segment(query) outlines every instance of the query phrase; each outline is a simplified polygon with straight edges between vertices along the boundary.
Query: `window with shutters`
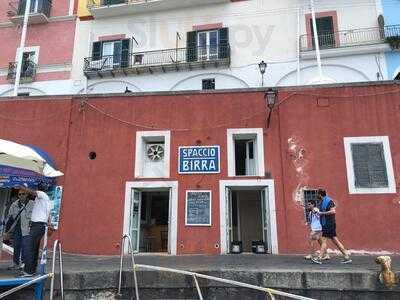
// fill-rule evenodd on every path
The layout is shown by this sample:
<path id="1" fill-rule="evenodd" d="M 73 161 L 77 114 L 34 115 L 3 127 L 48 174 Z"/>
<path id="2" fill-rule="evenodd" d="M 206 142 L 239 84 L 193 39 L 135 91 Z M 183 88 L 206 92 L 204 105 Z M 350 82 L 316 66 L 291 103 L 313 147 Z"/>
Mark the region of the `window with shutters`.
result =
<path id="1" fill-rule="evenodd" d="M 352 137 L 344 138 L 344 142 L 346 159 L 348 183 L 350 193 L 395 193 L 396 191 L 393 169 L 392 160 L 390 150 L 389 140 L 387 136 L 383 136 L 379 137 Z"/>
<path id="2" fill-rule="evenodd" d="M 93 43 L 92 50 L 92 59 L 90 63 L 90 68 L 94 70 L 104 70 L 120 68 L 124 68 L 129 66 L 130 50 L 130 39 L 121 39 L 123 40 L 105 41 L 98 41 Z"/>
<path id="3" fill-rule="evenodd" d="M 204 31 L 192 31 L 187 33 L 187 45 L 186 54 L 187 62 L 204 61 L 212 60 L 225 59 L 230 57 L 229 38 L 229 28 L 221 28 L 219 29 Z"/>
<path id="4" fill-rule="evenodd" d="M 340 47 L 340 43 L 338 23 L 338 17 L 336 11 L 326 11 L 324 12 L 316 13 L 316 20 L 317 32 L 319 41 L 319 45 L 321 49 Z M 308 47 L 311 49 L 315 49 L 314 34 L 314 30 L 313 25 L 312 18 L 311 14 L 305 14 L 306 22 L 306 27 L 308 43 Z"/>

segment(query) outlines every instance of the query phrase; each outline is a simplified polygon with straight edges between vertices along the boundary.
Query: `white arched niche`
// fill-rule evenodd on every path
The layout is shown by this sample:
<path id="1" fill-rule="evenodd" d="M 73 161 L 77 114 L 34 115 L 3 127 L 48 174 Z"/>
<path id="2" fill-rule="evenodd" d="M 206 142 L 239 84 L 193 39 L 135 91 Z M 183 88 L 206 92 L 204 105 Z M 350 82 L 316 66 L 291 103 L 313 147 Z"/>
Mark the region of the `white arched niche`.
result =
<path id="1" fill-rule="evenodd" d="M 18 94 L 25 94 L 29 93 L 29 96 L 42 96 L 46 95 L 46 93 L 39 89 L 30 87 L 19 87 L 18 92 Z M 12 97 L 14 94 L 14 89 L 12 88 L 0 93 L 0 97 Z"/>
<path id="2" fill-rule="evenodd" d="M 347 66 L 339 65 L 323 65 L 323 70 L 324 80 L 318 80 L 319 76 L 318 68 L 315 64 L 311 66 L 308 66 L 301 69 L 300 79 L 301 77 L 300 85 L 305 85 L 321 83 L 334 83 L 353 82 L 357 82 L 370 81 L 367 75 L 360 71 L 356 69 Z M 298 71 L 294 70 L 284 76 L 277 82 L 276 86 L 293 86 L 297 85 L 297 72 Z"/>
<path id="3" fill-rule="evenodd" d="M 102 81 L 93 83 L 89 85 L 88 86 L 87 90 L 87 94 L 94 94 L 115 93 L 124 93 L 127 87 L 129 91 L 134 92 L 141 92 L 140 88 L 134 84 L 126 81 L 112 80 L 108 80 L 106 81 Z M 79 90 L 79 94 L 85 93 L 84 89 Z"/>
<path id="4" fill-rule="evenodd" d="M 225 89 L 244 88 L 248 88 L 249 86 L 245 81 L 233 75 L 221 73 L 202 73 L 204 74 L 199 74 L 184 78 L 171 87 L 170 91 L 189 90 L 202 90 L 202 81 L 205 79 L 215 79 L 215 89 Z"/>

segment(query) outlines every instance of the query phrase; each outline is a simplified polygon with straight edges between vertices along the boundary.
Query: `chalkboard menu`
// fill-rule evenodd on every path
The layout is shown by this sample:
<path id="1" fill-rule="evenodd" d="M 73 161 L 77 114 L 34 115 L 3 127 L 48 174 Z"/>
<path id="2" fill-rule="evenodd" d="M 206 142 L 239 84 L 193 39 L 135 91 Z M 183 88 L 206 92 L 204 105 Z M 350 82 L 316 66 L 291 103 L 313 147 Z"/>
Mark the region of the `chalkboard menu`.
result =
<path id="1" fill-rule="evenodd" d="M 186 191 L 186 225 L 199 226 L 211 226 L 211 191 Z"/>

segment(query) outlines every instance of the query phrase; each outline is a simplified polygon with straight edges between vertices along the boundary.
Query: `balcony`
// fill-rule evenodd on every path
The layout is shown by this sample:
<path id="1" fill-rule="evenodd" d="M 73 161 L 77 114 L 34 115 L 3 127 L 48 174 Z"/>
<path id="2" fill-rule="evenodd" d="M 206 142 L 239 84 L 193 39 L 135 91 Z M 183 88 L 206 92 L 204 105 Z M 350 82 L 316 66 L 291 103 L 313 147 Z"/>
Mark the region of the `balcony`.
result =
<path id="1" fill-rule="evenodd" d="M 120 55 L 103 56 L 99 59 L 87 58 L 84 59 L 84 73 L 87 78 L 102 77 L 136 74 L 134 75 L 148 74 L 152 74 L 156 72 L 168 72 L 175 71 L 211 68 L 216 68 L 220 66 L 230 66 L 230 45 L 219 46 L 195 47 L 142 52 L 128 53 Z"/>
<path id="2" fill-rule="evenodd" d="M 205 6 L 209 4 L 224 3 L 232 2 L 229 0 L 88 0 L 88 8 L 94 18 L 101 18 L 133 14 L 146 13 L 165 10 L 185 8 L 195 6 Z"/>
<path id="3" fill-rule="evenodd" d="M 400 37 L 400 25 L 395 25 L 393 26 L 378 27 L 361 29 L 347 30 L 326 34 L 322 34 L 318 36 L 319 40 L 320 49 L 323 50 L 329 49 L 350 48 L 383 44 L 387 42 L 394 37 Z M 315 51 L 315 43 L 312 35 L 305 34 L 305 35 L 300 36 L 300 51 L 304 52 Z"/>
<path id="4" fill-rule="evenodd" d="M 20 79 L 20 83 L 29 83 L 34 81 L 36 74 L 37 66 L 34 62 L 30 61 L 25 61 L 22 66 Z M 9 65 L 7 79 L 10 83 L 14 83 L 15 81 L 16 73 L 16 69 L 17 63 L 15 62 L 10 62 Z"/>
<path id="5" fill-rule="evenodd" d="M 46 23 L 49 21 L 51 6 L 51 0 L 31 0 L 30 12 L 28 20 L 28 24 L 37 24 Z M 26 0 L 21 0 L 19 1 L 13 1 L 9 3 L 9 8 L 7 12 L 8 17 L 10 21 L 16 25 L 19 25 L 23 23 L 24 16 L 26 4 Z"/>

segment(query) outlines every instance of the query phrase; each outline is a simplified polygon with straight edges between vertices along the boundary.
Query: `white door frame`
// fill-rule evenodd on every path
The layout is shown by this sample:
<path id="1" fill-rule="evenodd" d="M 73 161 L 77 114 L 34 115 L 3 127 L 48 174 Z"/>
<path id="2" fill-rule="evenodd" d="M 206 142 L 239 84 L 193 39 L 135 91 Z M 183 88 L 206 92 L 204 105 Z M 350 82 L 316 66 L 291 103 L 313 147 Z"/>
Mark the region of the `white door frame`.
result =
<path id="1" fill-rule="evenodd" d="M 169 205 L 170 209 L 169 216 L 169 240 L 168 240 L 170 252 L 171 255 L 177 255 L 177 231 L 178 209 L 178 181 L 139 181 L 137 182 L 126 182 L 125 197 L 124 211 L 123 234 L 130 234 L 130 216 L 131 194 L 132 189 L 138 189 L 142 190 L 151 189 L 167 188 L 171 190 L 170 194 Z M 128 252 L 128 246 L 125 242 L 124 253 L 127 254 Z"/>
<path id="2" fill-rule="evenodd" d="M 228 242 L 226 239 L 226 232 L 227 228 L 226 219 L 226 214 L 227 212 L 225 192 L 226 188 L 237 187 L 255 187 L 259 188 L 268 187 L 269 215 L 270 220 L 271 248 L 271 254 L 278 254 L 277 222 L 276 221 L 275 193 L 274 186 L 274 180 L 268 179 L 263 179 L 261 180 L 220 180 L 219 184 L 220 192 L 220 244 L 221 254 L 228 254 Z"/>

